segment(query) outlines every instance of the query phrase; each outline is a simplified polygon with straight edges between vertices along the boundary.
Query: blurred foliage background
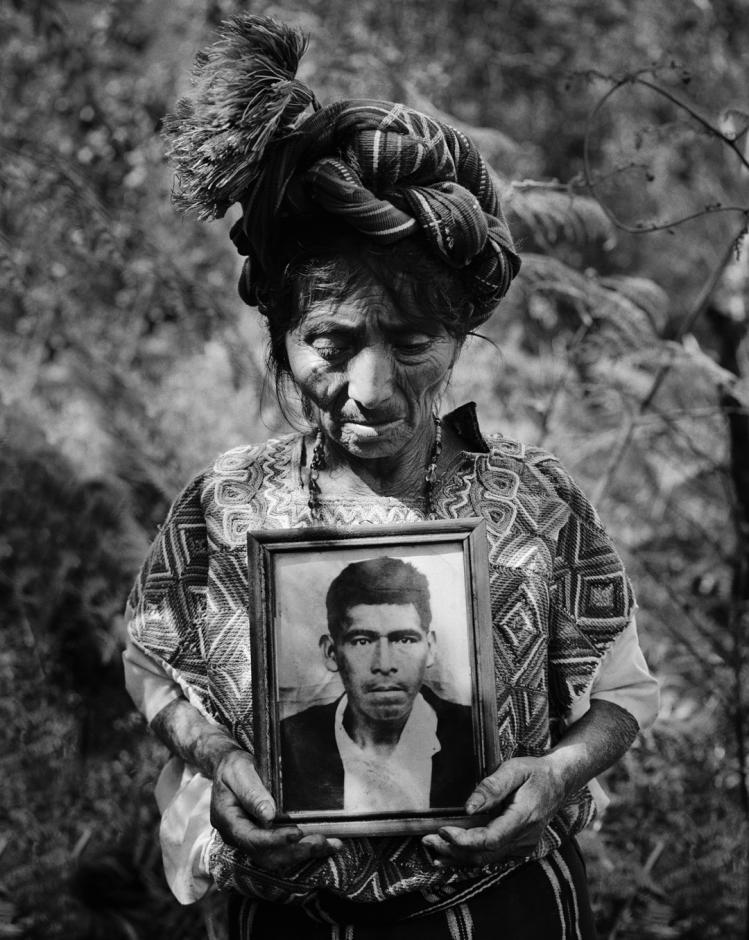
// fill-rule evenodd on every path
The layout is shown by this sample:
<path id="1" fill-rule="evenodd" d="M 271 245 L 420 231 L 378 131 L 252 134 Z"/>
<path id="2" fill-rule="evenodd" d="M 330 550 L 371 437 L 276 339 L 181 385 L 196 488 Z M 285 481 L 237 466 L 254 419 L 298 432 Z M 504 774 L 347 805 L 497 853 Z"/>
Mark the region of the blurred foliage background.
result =
<path id="1" fill-rule="evenodd" d="M 313 37 L 300 73 L 325 101 L 337 96 L 382 96 L 439 114 L 473 135 L 496 171 L 525 260 L 521 275 L 485 332 L 466 349 L 446 405 L 476 398 L 484 426 L 556 451 L 593 496 L 639 587 L 642 642 L 664 688 L 662 716 L 604 781 L 614 800 L 603 822 L 583 837 L 602 938 L 719 938 L 747 936 L 749 520 L 749 355 L 747 351 L 747 124 L 746 53 L 749 31 L 743 0 L 689 0 L 671 5 L 642 0 L 380 0 L 249 3 L 234 0 L 6 0 L 0 7 L 0 277 L 0 607 L 1 615 L 0 938 L 188 938 L 220 935 L 216 906 L 182 909 L 170 898 L 160 871 L 152 787 L 165 753 L 146 733 L 121 687 L 124 598 L 150 540 L 181 485 L 217 452 L 285 429 L 265 379 L 263 327 L 234 293 L 239 264 L 226 237 L 230 219 L 205 227 L 174 215 L 159 133 L 163 116 L 187 85 L 192 57 L 221 19 L 246 8 L 298 23 Z"/>

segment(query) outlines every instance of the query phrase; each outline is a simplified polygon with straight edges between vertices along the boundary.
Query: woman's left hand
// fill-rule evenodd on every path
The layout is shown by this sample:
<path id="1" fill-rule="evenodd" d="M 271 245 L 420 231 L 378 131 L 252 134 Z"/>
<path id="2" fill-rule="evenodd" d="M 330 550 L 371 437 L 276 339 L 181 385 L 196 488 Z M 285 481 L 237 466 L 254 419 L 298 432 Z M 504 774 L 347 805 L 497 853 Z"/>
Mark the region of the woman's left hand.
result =
<path id="1" fill-rule="evenodd" d="M 468 829 L 450 826 L 443 827 L 436 833 L 425 836 L 422 841 L 432 855 L 435 866 L 479 866 L 512 857 L 526 857 L 532 853 L 549 821 L 556 813 L 568 795 L 561 776 L 554 766 L 552 759 L 547 755 L 539 758 L 528 757 L 511 759 L 502 764 L 495 772 L 483 779 L 466 802 L 468 814 L 488 814 L 496 816 L 487 825 Z"/>
<path id="2" fill-rule="evenodd" d="M 622 756 L 638 733 L 638 722 L 628 711 L 614 703 L 604 700 L 594 700 L 585 714 L 568 728 L 560 742 L 549 753 L 537 758 L 528 757 L 508 759 L 493 773 L 480 782 L 466 803 L 467 814 L 486 814 L 494 817 L 487 825 L 469 829 L 447 826 L 421 840 L 431 853 L 436 866 L 479 866 L 513 857 L 525 858 L 533 852 L 547 824 L 560 809 L 568 795 L 576 791 Z"/>

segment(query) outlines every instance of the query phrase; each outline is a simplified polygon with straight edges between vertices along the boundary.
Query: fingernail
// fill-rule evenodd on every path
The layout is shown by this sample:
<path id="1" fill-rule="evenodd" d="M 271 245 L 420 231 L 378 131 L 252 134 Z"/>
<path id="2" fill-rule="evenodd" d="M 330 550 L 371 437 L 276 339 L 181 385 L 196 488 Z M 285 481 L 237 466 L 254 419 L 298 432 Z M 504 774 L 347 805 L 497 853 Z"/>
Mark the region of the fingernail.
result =
<path id="1" fill-rule="evenodd" d="M 485 798 L 480 794 L 473 794 L 466 803 L 466 810 L 468 814 L 472 814 L 485 805 Z"/>
<path id="2" fill-rule="evenodd" d="M 265 821 L 272 821 L 274 814 L 274 806 L 268 801 L 262 801 L 258 807 L 258 813 Z"/>

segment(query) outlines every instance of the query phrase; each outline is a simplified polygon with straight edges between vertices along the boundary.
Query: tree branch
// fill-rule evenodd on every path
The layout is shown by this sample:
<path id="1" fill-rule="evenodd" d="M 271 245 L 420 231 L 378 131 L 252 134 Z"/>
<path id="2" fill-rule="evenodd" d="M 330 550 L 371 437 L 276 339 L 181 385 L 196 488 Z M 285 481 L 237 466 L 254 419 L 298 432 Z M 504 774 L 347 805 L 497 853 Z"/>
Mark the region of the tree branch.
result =
<path id="1" fill-rule="evenodd" d="M 673 360 L 664 364 L 658 369 L 648 392 L 636 410 L 631 413 L 610 461 L 594 492 L 593 503 L 600 506 L 622 463 L 625 454 L 632 440 L 640 417 L 649 410 L 655 397 L 673 366 Z M 735 237 L 731 239 L 710 276 L 703 286 L 689 314 L 679 326 L 675 339 L 679 339 L 689 332 L 705 310 L 711 297 L 731 259 L 735 255 L 737 245 L 746 233 L 749 217 L 748 213 Z"/>
<path id="2" fill-rule="evenodd" d="M 587 117 L 583 145 L 584 180 L 588 189 L 612 224 L 621 230 L 631 234 L 640 234 L 673 229 L 677 226 L 709 214 L 728 212 L 738 212 L 744 215 L 744 230 L 749 222 L 749 206 L 709 204 L 694 212 L 667 222 L 647 224 L 640 222 L 633 225 L 625 223 L 604 203 L 597 190 L 598 183 L 591 168 L 590 145 L 594 120 L 613 96 L 624 87 L 638 85 L 645 87 L 660 95 L 685 112 L 707 132 L 729 148 L 738 158 L 742 166 L 749 171 L 749 160 L 736 143 L 742 134 L 729 136 L 702 115 L 689 103 L 662 86 L 641 76 L 654 73 L 652 69 L 643 69 L 618 79 L 593 70 L 588 71 L 588 75 L 613 83 L 612 87 L 601 97 Z"/>

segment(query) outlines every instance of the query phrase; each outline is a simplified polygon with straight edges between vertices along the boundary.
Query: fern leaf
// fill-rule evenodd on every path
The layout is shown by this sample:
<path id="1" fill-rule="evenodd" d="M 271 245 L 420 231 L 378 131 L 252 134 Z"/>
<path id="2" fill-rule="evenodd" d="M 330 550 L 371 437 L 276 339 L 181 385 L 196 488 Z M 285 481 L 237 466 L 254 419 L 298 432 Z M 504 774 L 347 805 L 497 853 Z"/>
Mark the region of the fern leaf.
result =
<path id="1" fill-rule="evenodd" d="M 650 318 L 645 310 L 629 297 L 606 284 L 593 275 L 583 274 L 574 270 L 559 260 L 549 256 L 536 254 L 525 254 L 523 260 L 523 267 L 518 278 L 520 289 L 525 292 L 528 300 L 534 295 L 545 297 L 557 303 L 566 303 L 575 311 L 583 325 L 595 327 L 617 337 L 622 349 L 634 350 L 652 342 L 654 334 Z"/>
<path id="2" fill-rule="evenodd" d="M 549 249 L 562 242 L 578 245 L 603 243 L 607 248 L 615 244 L 615 229 L 596 200 L 576 194 L 557 183 L 544 183 L 533 181 L 512 183 L 506 197 L 508 214 L 527 230 L 539 247 Z"/>
<path id="3" fill-rule="evenodd" d="M 667 293 L 650 279 L 642 277 L 622 276 L 611 276 L 599 279 L 602 286 L 618 292 L 632 302 L 648 316 L 655 331 L 661 333 L 666 324 L 669 307 L 669 298 Z"/>

